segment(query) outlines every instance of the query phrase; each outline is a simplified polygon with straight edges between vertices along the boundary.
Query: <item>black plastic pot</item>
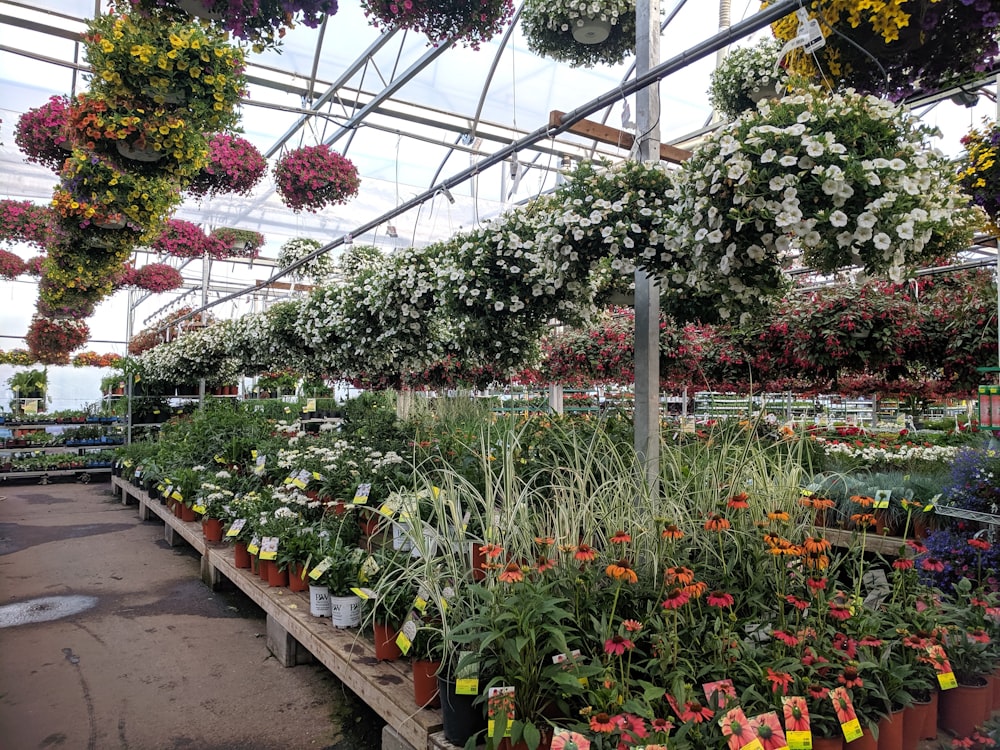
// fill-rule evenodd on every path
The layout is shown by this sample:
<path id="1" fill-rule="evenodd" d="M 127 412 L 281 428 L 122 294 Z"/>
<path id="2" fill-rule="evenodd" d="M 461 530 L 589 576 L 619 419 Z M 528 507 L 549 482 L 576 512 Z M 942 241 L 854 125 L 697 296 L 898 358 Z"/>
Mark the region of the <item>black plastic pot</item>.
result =
<path id="1" fill-rule="evenodd" d="M 438 682 L 441 704 L 443 728 L 446 739 L 453 744 L 459 746 L 464 746 L 468 739 L 485 729 L 487 725 L 484 709 L 484 705 L 472 705 L 478 696 L 472 695 L 457 695 L 456 690 L 456 683 L 438 675 Z"/>

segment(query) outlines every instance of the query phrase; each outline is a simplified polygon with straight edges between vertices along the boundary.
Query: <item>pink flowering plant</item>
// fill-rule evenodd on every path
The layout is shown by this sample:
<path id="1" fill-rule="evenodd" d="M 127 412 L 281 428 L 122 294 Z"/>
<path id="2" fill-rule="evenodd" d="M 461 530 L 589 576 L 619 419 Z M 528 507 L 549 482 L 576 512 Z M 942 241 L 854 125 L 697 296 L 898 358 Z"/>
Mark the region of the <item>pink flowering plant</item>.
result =
<path id="1" fill-rule="evenodd" d="M 14 280 L 24 272 L 26 267 L 25 261 L 16 254 L 6 250 L 0 249 L 0 277 Z"/>
<path id="2" fill-rule="evenodd" d="M 202 229 L 194 223 L 178 219 L 169 219 L 150 244 L 158 253 L 179 258 L 197 258 L 202 257 L 207 253 L 213 257 L 220 258 L 226 256 L 226 248 L 218 241 L 208 237 Z"/>
<path id="3" fill-rule="evenodd" d="M 69 110 L 69 98 L 64 96 L 53 96 L 43 105 L 28 110 L 19 118 L 15 131 L 15 142 L 26 156 L 29 162 L 40 164 L 58 172 L 68 154 L 69 146 L 69 139 L 66 127 Z"/>
<path id="4" fill-rule="evenodd" d="M 208 145 L 209 152 L 208 162 L 202 170 L 195 175 L 186 191 L 198 197 L 212 197 L 224 194 L 250 195 L 267 171 L 267 162 L 257 148 L 247 140 L 239 136 L 223 133 L 217 133 L 209 138 Z"/>
<path id="5" fill-rule="evenodd" d="M 131 282 L 138 287 L 154 293 L 160 293 L 179 288 L 183 285 L 183 278 L 179 270 L 166 264 L 154 263 L 139 268 L 132 274 Z"/>
<path id="6" fill-rule="evenodd" d="M 209 237 L 221 245 L 221 257 L 237 257 L 256 258 L 265 241 L 264 237 L 261 233 L 251 230 L 227 227 L 222 227 L 212 231 Z"/>
<path id="7" fill-rule="evenodd" d="M 308 146 L 286 152 L 276 163 L 274 170 L 277 191 L 285 204 L 297 212 L 304 210 L 315 212 L 328 205 L 340 204 L 357 195 L 360 184 L 357 168 L 350 160 L 336 152 L 329 145 L 322 144 L 315 146 Z"/>
<path id="8" fill-rule="evenodd" d="M 27 243 L 41 247 L 45 247 L 48 241 L 50 222 L 53 214 L 49 207 L 34 204 L 29 201 L 20 201 L 5 199 L 0 201 L 0 242 Z"/>
<path id="9" fill-rule="evenodd" d="M 83 345 L 90 336 L 89 328 L 83 320 L 53 319 L 35 315 L 32 320 L 25 338 L 32 356 L 39 362 L 46 364 L 69 364 L 69 353 Z"/>
<path id="10" fill-rule="evenodd" d="M 402 28 L 424 33 L 432 44 L 458 42 L 477 50 L 482 43 L 493 38 L 507 25 L 513 14 L 513 0 L 474 0 L 467 2 L 460 0 L 362 0 L 361 4 L 365 14 L 377 28 Z"/>

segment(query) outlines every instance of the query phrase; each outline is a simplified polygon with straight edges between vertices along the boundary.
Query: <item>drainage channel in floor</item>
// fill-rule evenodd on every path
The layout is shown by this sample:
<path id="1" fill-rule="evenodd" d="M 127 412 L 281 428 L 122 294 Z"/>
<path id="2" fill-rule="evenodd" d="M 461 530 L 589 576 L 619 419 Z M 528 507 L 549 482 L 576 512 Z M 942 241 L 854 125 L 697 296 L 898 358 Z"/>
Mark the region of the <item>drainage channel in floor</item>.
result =
<path id="1" fill-rule="evenodd" d="M 98 601 L 97 597 L 81 595 L 58 596 L 42 597 L 21 602 L 0 606 L 0 628 L 12 627 L 49 621 L 58 619 L 83 612 L 95 606 Z"/>

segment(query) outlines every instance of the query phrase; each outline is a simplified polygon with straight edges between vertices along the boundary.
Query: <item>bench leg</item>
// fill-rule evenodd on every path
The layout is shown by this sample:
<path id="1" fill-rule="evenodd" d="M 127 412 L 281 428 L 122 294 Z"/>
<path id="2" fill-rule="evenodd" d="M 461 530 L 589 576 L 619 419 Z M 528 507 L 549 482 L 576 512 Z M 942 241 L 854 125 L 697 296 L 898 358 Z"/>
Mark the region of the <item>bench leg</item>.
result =
<path id="1" fill-rule="evenodd" d="M 267 647 L 280 664 L 285 667 L 293 667 L 297 665 L 311 663 L 313 659 L 312 654 L 293 638 L 269 613 L 266 619 Z"/>

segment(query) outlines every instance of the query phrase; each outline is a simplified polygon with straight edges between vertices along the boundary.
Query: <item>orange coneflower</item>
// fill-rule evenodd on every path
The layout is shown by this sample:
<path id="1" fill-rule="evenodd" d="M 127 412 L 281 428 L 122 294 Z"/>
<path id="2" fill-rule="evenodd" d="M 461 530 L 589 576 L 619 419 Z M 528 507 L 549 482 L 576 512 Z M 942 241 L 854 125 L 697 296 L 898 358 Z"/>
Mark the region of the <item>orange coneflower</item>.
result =
<path id="1" fill-rule="evenodd" d="M 790 515 L 788 512 L 781 510 L 774 511 L 768 512 L 767 516 L 769 520 L 773 521 L 788 522 L 790 519 Z"/>
<path id="2" fill-rule="evenodd" d="M 616 563 L 612 563 L 606 567 L 606 575 L 617 580 L 623 580 L 629 583 L 637 583 L 637 573 L 632 569 L 628 560 L 620 559 Z"/>
<path id="3" fill-rule="evenodd" d="M 675 583 L 682 586 L 690 584 L 694 582 L 694 571 L 689 568 L 682 566 L 668 567 L 665 572 L 665 579 L 667 583 Z"/>
<path id="4" fill-rule="evenodd" d="M 590 546 L 582 542 L 578 547 L 574 555 L 576 560 L 587 562 L 595 560 L 597 556 L 597 552 Z"/>
<path id="5" fill-rule="evenodd" d="M 731 496 L 727 502 L 727 507 L 734 509 L 745 509 L 749 508 L 748 497 L 748 493 L 742 492 L 735 495 Z"/>
<path id="6" fill-rule="evenodd" d="M 684 533 L 676 525 L 671 523 L 666 525 L 662 531 L 661 536 L 666 539 L 677 540 L 683 537 Z"/>
<path id="7" fill-rule="evenodd" d="M 618 544 L 625 544 L 631 542 L 631 535 L 624 531 L 619 530 L 611 537 L 610 542 Z"/>
<path id="8" fill-rule="evenodd" d="M 551 537 L 534 537 L 534 542 L 538 545 L 542 547 L 547 547 L 553 545 L 555 540 Z"/>
<path id="9" fill-rule="evenodd" d="M 850 500 L 856 504 L 860 505 L 864 507 L 870 507 L 874 502 L 874 498 L 866 496 L 855 495 L 850 497 Z"/>
<path id="10" fill-rule="evenodd" d="M 684 589 L 691 597 L 696 599 L 702 597 L 708 589 L 707 583 L 703 581 L 697 581 L 685 586 Z"/>
<path id="11" fill-rule="evenodd" d="M 512 562 L 507 564 L 504 572 L 499 575 L 499 580 L 506 583 L 514 583 L 524 581 L 524 575 L 520 566 L 516 563 Z"/>
<path id="12" fill-rule="evenodd" d="M 831 548 L 831 543 L 827 540 L 821 537 L 812 536 L 805 539 L 802 546 L 806 554 L 821 554 Z"/>
<path id="13" fill-rule="evenodd" d="M 705 523 L 704 528 L 709 531 L 720 532 L 731 528 L 730 522 L 723 516 L 713 512 Z"/>
<path id="14" fill-rule="evenodd" d="M 770 547 L 779 547 L 784 540 L 780 535 L 772 531 L 766 532 L 763 537 L 763 541 Z"/>
<path id="15" fill-rule="evenodd" d="M 860 513 L 851 515 L 850 520 L 858 526 L 868 527 L 876 525 L 876 519 L 874 514 L 870 513 Z"/>
<path id="16" fill-rule="evenodd" d="M 829 557 L 823 554 L 817 555 L 811 555 L 807 554 L 802 556 L 802 560 L 805 566 L 811 570 L 825 570 L 829 565 Z"/>
<path id="17" fill-rule="evenodd" d="M 539 573 L 543 573 L 556 567 L 554 559 L 548 558 L 543 555 L 539 555 L 536 560 L 536 567 Z"/>
<path id="18" fill-rule="evenodd" d="M 503 548 L 499 545 L 492 543 L 488 543 L 481 546 L 481 551 L 484 556 L 488 558 L 495 558 L 500 556 L 503 552 Z"/>

